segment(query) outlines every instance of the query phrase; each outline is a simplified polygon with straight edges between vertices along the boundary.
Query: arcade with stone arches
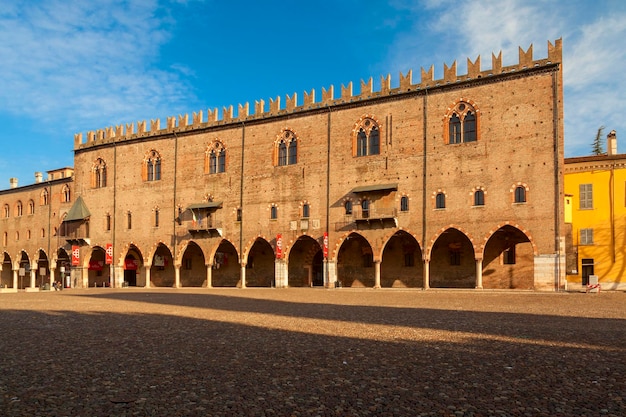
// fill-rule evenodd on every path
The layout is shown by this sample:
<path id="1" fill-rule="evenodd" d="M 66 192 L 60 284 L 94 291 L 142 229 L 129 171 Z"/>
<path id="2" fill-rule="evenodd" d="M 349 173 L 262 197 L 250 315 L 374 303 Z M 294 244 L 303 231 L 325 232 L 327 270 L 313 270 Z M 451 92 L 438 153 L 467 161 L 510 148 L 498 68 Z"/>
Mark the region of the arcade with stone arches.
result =
<path id="1" fill-rule="evenodd" d="M 324 259 L 323 238 L 301 235 L 286 243 L 279 257 L 276 252 L 276 240 L 261 236 L 252 239 L 244 246 L 242 257 L 236 245 L 227 239 L 189 240 L 178 246 L 176 252 L 162 241 L 147 249 L 133 244 L 125 246 L 113 267 L 105 263 L 105 249 L 100 246 L 91 247 L 82 264 L 82 277 L 74 278 L 74 283 L 83 282 L 82 286 L 97 287 L 115 286 L 180 288 L 259 287 L 340 287 L 363 288 L 475 288 L 498 289 L 533 289 L 534 283 L 536 249 L 531 237 L 519 227 L 504 223 L 484 236 L 471 236 L 460 228 L 452 226 L 443 228 L 433 236 L 425 250 L 415 234 L 405 230 L 395 230 L 379 243 L 364 231 L 352 231 L 338 239 L 328 259 Z M 14 268 L 30 262 L 30 255 L 23 253 L 16 260 L 5 253 L 1 277 L 3 285 L 13 286 L 11 273 L 7 273 L 5 265 L 10 265 Z M 40 268 L 35 275 L 35 286 L 45 258 L 39 253 Z"/>

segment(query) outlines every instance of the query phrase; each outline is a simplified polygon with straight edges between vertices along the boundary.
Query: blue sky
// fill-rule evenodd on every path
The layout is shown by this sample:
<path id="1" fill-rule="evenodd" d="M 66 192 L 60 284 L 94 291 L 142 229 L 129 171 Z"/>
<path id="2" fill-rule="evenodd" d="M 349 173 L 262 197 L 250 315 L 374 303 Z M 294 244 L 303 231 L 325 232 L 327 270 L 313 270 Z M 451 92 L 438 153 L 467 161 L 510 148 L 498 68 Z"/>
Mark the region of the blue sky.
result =
<path id="1" fill-rule="evenodd" d="M 419 82 L 421 68 L 435 67 L 435 78 L 442 78 L 444 64 L 458 63 L 458 74 L 466 74 L 466 59 L 482 55 L 482 69 L 491 68 L 491 53 L 502 51 L 504 66 L 517 63 L 519 46 L 525 49 L 533 43 L 535 60 L 547 57 L 547 42 L 563 37 L 565 94 L 565 156 L 588 155 L 599 126 L 617 130 L 619 152 L 626 152 L 626 120 L 621 114 L 621 96 L 626 90 L 626 48 L 622 47 L 626 34 L 626 3 L 622 0 L 504 0 L 460 1 L 432 0 L 315 0 L 304 1 L 182 0 L 74 0 L 3 0 L 0 15 L 0 189 L 9 188 L 9 177 L 18 177 L 20 186 L 34 183 L 34 173 L 73 165 L 73 134 L 138 121 L 165 117 L 223 107 L 249 102 L 252 110 L 255 101 L 298 94 L 315 89 L 319 100 L 322 89 L 334 85 L 336 98 L 342 85 L 353 81 L 356 93 L 362 79 L 373 77 L 375 90 L 379 88 L 381 75 L 392 74 L 392 85 L 398 82 L 398 74 L 413 69 L 413 82 Z"/>

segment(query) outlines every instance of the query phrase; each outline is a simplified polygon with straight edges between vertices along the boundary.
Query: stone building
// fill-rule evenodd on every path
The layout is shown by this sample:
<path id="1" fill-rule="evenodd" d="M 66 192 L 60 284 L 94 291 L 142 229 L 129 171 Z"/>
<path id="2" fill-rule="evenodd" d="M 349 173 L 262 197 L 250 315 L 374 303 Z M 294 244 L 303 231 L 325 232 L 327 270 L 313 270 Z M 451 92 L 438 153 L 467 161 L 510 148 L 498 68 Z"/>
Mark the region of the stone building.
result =
<path id="1" fill-rule="evenodd" d="M 335 98 L 334 88 L 323 89 L 319 99 L 314 90 L 298 95 L 255 102 L 253 112 L 248 104 L 218 110 L 168 118 L 163 128 L 159 120 L 121 125 L 74 136 L 74 176 L 67 184 L 75 195 L 70 204 L 61 203 L 48 221 L 59 229 L 49 245 L 12 239 L 13 230 L 23 231 L 28 220 L 9 212 L 0 225 L 10 236 L 4 242 L 4 269 L 19 269 L 21 261 L 48 259 L 45 268 L 56 269 L 72 254 L 71 285 L 79 287 L 107 285 L 159 287 L 286 286 L 521 288 L 553 291 L 564 285 L 563 226 L 563 137 L 562 48 L 560 39 L 548 45 L 548 58 L 535 60 L 531 48 L 519 51 L 519 63 L 503 67 L 501 54 L 492 56 L 492 69 L 482 70 L 480 58 L 467 62 L 467 74 L 458 76 L 455 63 L 444 67 L 443 79 L 434 79 L 434 69 L 421 70 L 421 80 L 414 84 L 411 71 L 392 86 L 391 77 L 382 77 L 380 91 L 374 91 L 372 79 L 361 83 L 358 95 L 350 82 Z M 39 182 L 31 191 L 22 188 L 0 192 L 0 204 L 10 205 L 50 186 Z M 14 285 L 3 273 L 3 284 Z"/>

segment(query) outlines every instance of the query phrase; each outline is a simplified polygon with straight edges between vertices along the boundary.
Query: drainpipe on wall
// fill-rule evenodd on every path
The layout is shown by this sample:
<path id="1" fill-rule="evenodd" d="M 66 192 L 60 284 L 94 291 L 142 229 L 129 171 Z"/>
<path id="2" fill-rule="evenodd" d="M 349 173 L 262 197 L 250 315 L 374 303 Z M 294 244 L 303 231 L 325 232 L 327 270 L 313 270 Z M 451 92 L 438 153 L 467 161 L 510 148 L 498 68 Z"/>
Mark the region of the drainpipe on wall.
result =
<path id="1" fill-rule="evenodd" d="M 327 154 L 326 197 L 326 234 L 328 237 L 330 226 L 330 164 L 331 142 L 331 110 L 330 106 L 327 106 L 328 111 L 327 120 Z M 324 287 L 330 287 L 329 278 L 329 272 L 328 255 L 324 261 Z M 325 245 L 324 241 L 322 245 Z"/>
<path id="2" fill-rule="evenodd" d="M 241 121 L 242 129 L 242 141 L 241 160 L 240 183 L 240 202 L 239 207 L 241 211 L 241 215 L 239 227 L 239 247 L 240 267 L 243 262 L 243 226 L 244 212 L 243 208 L 244 178 L 244 173 L 245 139 L 245 125 L 244 121 Z M 246 287 L 245 286 L 245 279 L 242 275 L 242 288 Z"/>
<path id="3" fill-rule="evenodd" d="M 553 143 L 554 165 L 554 190 L 555 194 L 554 211 L 555 245 L 556 256 L 555 269 L 555 280 L 554 284 L 556 293 L 560 290 L 561 256 L 561 240 L 560 213 L 561 200 L 560 187 L 560 180 L 559 163 L 560 159 L 559 148 L 559 135 L 558 122 L 559 118 L 558 105 L 558 75 L 555 70 L 552 74 L 553 106 Z"/>

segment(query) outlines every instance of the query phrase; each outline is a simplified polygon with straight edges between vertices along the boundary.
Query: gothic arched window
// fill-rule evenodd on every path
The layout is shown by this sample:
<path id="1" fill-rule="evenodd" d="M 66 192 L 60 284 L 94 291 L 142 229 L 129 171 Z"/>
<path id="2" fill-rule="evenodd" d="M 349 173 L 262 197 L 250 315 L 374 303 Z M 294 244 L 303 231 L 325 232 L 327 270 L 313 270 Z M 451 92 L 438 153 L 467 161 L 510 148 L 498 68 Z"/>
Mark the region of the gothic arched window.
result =
<path id="1" fill-rule="evenodd" d="M 292 130 L 284 129 L 278 137 L 276 142 L 277 146 L 275 164 L 277 166 L 284 166 L 297 164 L 298 158 L 298 154 L 297 139 L 296 135 Z"/>
<path id="2" fill-rule="evenodd" d="M 364 117 L 355 125 L 355 137 L 353 149 L 353 154 L 356 156 L 361 156 L 376 155 L 380 154 L 380 124 L 370 117 Z"/>
<path id="3" fill-rule="evenodd" d="M 468 102 L 460 101 L 450 110 L 446 118 L 447 144 L 456 144 L 470 142 L 474 142 L 478 140 L 478 121 L 476 109 L 470 104 Z"/>

